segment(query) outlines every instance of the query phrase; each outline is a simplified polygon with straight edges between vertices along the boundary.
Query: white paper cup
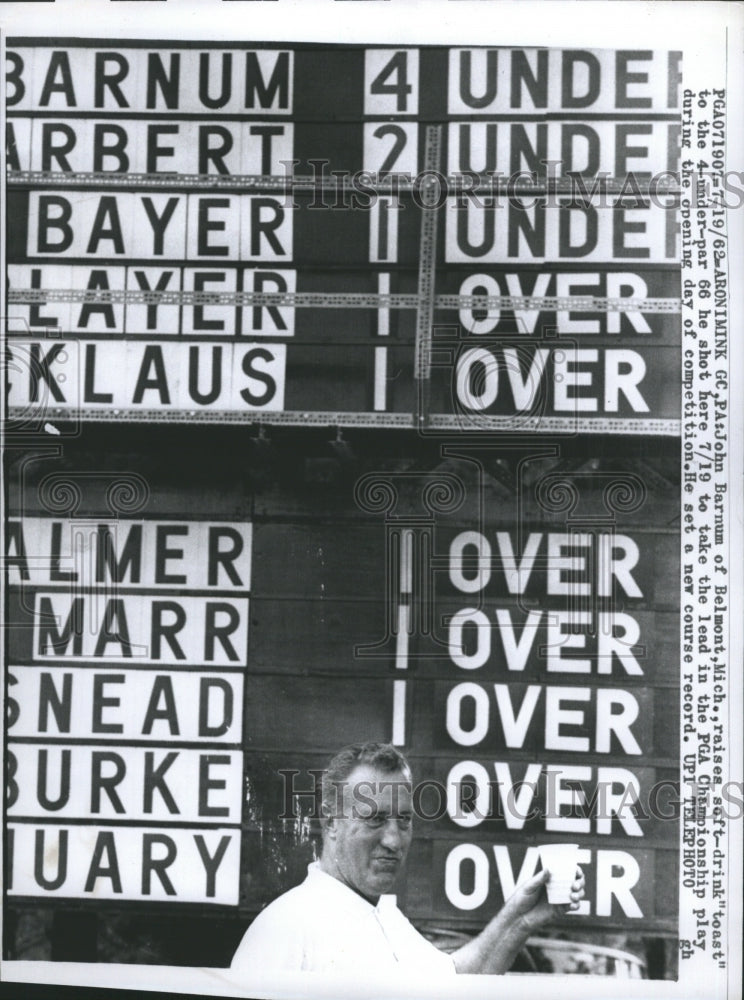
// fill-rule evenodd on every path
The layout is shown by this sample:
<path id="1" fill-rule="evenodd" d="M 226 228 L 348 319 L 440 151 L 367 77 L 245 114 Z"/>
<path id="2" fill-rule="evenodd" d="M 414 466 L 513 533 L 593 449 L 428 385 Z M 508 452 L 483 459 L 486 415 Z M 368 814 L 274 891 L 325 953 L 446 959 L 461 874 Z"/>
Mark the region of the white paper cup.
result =
<path id="1" fill-rule="evenodd" d="M 580 848 L 578 844 L 556 844 L 540 846 L 539 850 L 543 868 L 550 872 L 550 877 L 546 885 L 548 901 L 552 904 L 566 904 L 571 902 L 571 888 L 576 876 Z"/>

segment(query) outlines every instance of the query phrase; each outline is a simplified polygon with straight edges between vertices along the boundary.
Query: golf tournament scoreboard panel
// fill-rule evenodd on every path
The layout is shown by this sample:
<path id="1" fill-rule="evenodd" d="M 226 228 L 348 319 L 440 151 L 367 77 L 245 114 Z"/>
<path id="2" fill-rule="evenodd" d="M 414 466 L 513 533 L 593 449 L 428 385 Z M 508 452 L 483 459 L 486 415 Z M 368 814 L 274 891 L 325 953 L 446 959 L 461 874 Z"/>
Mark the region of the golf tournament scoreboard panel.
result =
<path id="1" fill-rule="evenodd" d="M 680 135 L 678 52 L 198 44 L 10 39 L 7 52 L 9 416 L 21 426 L 57 421 L 62 437 L 86 421 L 397 428 L 475 446 L 495 431 L 585 435 L 645 436 L 679 432 L 680 299 L 677 181 Z M 585 514 L 546 503 L 557 490 L 547 471 L 529 482 L 527 506 L 470 488 L 461 505 L 426 508 L 427 529 L 401 528 L 374 492 L 336 499 L 337 521 L 289 486 L 262 502 L 228 477 L 221 516 L 192 488 L 177 502 L 166 484 L 142 516 L 103 517 L 83 503 L 74 515 L 52 514 L 29 493 L 7 530 L 12 610 L 21 626 L 11 637 L 8 696 L 10 896 L 18 900 L 74 899 L 92 907 L 158 902 L 255 914 L 309 858 L 305 826 L 276 819 L 288 805 L 274 777 L 296 768 L 300 797 L 309 772 L 345 741 L 391 738 L 409 749 L 417 774 L 447 791 L 418 803 L 433 819 L 418 825 L 404 893 L 407 913 L 420 920 L 481 924 L 537 860 L 536 846 L 545 839 L 581 841 L 590 894 L 578 922 L 668 930 L 675 925 L 678 824 L 640 814 L 678 779 L 678 541 L 662 483 L 625 482 L 626 499 L 606 508 L 606 481 L 588 474 L 575 483 Z M 589 819 L 585 807 L 606 795 L 604 819 Z M 282 872 L 266 864 L 267 829 Z M 432 572 L 422 590 L 413 564 Z"/>
<path id="2" fill-rule="evenodd" d="M 666 373 L 679 366 L 679 221 L 676 209 L 680 136 L 680 55 L 674 52 L 523 49 L 368 48 L 157 44 L 14 39 L 8 45 L 9 303 L 11 307 L 11 414 L 119 420 L 326 423 L 470 430 L 588 431 L 677 434 L 680 391 Z"/>
<path id="3" fill-rule="evenodd" d="M 404 886 L 406 910 L 416 919 L 482 923 L 521 877 L 534 871 L 540 842 L 579 841 L 589 889 L 582 915 L 611 925 L 669 929 L 675 914 L 679 787 L 677 533 L 668 523 L 675 501 L 661 485 L 645 490 L 631 473 L 541 471 L 541 455 L 524 459 L 524 489 L 519 502 L 473 467 L 388 477 L 396 495 L 383 493 L 379 474 L 362 479 L 355 501 L 340 502 L 330 519 L 322 500 L 283 490 L 264 500 L 225 478 L 209 518 L 194 519 L 199 493 L 178 490 L 179 516 L 172 491 L 154 488 L 149 504 L 161 513 L 113 518 L 80 507 L 73 517 L 44 512 L 45 489 L 29 484 L 26 516 L 9 520 L 8 798 L 9 899 L 31 901 L 71 899 L 97 907 L 122 903 L 197 904 L 255 914 L 312 860 L 313 776 L 338 746 L 361 739 L 391 740 L 408 751 L 416 779 L 416 830 Z M 566 525 L 566 494 L 576 507 Z"/>

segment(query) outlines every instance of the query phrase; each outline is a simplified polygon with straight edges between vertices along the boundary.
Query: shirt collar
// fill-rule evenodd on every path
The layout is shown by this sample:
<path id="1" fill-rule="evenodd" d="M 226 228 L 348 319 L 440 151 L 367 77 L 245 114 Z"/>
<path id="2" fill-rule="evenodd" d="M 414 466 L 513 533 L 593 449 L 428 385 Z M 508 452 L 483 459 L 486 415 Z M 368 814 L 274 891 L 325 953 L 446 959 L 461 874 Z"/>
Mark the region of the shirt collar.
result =
<path id="1" fill-rule="evenodd" d="M 323 870 L 320 866 L 320 862 L 316 861 L 308 865 L 308 877 L 327 897 L 335 900 L 339 906 L 349 911 L 355 911 L 361 914 L 370 914 L 396 905 L 396 896 L 389 894 L 381 895 L 376 906 L 346 884 Z"/>

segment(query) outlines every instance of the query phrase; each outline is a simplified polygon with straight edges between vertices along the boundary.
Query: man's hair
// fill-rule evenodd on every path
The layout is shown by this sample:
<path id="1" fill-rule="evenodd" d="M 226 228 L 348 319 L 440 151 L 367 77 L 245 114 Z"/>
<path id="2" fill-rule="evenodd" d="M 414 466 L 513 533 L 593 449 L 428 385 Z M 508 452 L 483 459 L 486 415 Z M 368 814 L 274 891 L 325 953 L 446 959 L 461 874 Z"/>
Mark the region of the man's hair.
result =
<path id="1" fill-rule="evenodd" d="M 386 774 L 402 772 L 407 783 L 412 779 L 411 767 L 405 757 L 393 744 L 377 742 L 366 742 L 348 745 L 335 754 L 329 762 L 322 776 L 322 784 L 321 823 L 328 817 L 337 815 L 343 792 L 343 788 L 352 772 L 359 766 L 369 765 Z"/>

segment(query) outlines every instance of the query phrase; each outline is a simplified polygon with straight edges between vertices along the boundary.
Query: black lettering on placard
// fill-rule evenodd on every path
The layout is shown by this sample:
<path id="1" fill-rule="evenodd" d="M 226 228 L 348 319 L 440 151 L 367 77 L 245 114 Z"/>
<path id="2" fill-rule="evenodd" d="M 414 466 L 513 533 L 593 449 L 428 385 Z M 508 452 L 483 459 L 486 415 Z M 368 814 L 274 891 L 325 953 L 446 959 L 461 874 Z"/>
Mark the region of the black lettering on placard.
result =
<path id="1" fill-rule="evenodd" d="M 53 521 L 51 528 L 50 553 L 50 581 L 55 582 L 64 582 L 77 581 L 79 575 L 74 571 L 60 570 L 62 538 L 64 527 L 63 523 L 59 521 Z"/>
<path id="2" fill-rule="evenodd" d="M 538 175 L 545 174 L 549 163 L 548 153 L 551 130 L 560 136 L 560 173 L 593 178 L 590 185 L 577 185 L 576 196 L 581 195 L 583 199 L 601 192 L 601 181 L 596 176 L 600 171 L 602 144 L 599 130 L 587 124 L 573 122 L 520 124 L 481 122 L 476 126 L 466 123 L 455 123 L 450 127 L 457 132 L 459 157 L 457 164 L 460 171 L 495 172 L 497 165 L 497 149 L 502 148 L 508 151 L 510 172 L 515 175 L 525 170 Z M 637 135 L 653 134 L 654 125 L 627 125 L 619 123 L 613 126 L 613 136 L 616 147 L 615 177 L 628 175 L 628 159 L 635 157 L 651 158 L 649 143 L 644 146 L 631 146 L 628 140 Z M 676 126 L 667 126 L 668 169 L 674 170 L 676 154 L 675 135 Z M 648 177 L 648 173 L 632 171 L 631 178 Z M 635 189 L 626 193 L 640 196 L 640 191 Z M 472 134 L 474 127 L 477 137 L 474 141 Z"/>
<path id="3" fill-rule="evenodd" d="M 154 205 L 152 199 L 148 197 L 142 197 L 142 203 L 153 230 L 154 241 L 153 242 L 153 255 L 162 255 L 165 230 L 179 202 L 179 198 L 175 197 L 169 198 L 161 215 L 158 215 Z"/>
<path id="4" fill-rule="evenodd" d="M 113 253 L 124 254 L 124 242 L 116 196 L 101 196 L 93 223 L 86 253 L 94 254 L 99 252 L 99 245 L 101 241 L 111 242 Z"/>
<path id="5" fill-rule="evenodd" d="M 172 896 L 177 894 L 165 870 L 172 865 L 177 855 L 176 845 L 172 838 L 164 834 L 152 834 L 144 833 L 143 838 L 143 858 L 141 890 L 142 895 L 151 895 L 151 877 L 153 873 L 157 876 L 167 895 Z M 166 853 L 164 857 L 157 858 L 153 857 L 153 851 L 156 846 L 165 847 Z"/>
<path id="6" fill-rule="evenodd" d="M 71 172 L 72 168 L 67 158 L 66 154 L 73 150 L 77 141 L 76 133 L 71 126 L 63 123 L 56 123 L 46 122 L 42 124 L 41 167 L 42 171 L 50 171 L 54 169 L 53 161 L 56 161 L 58 168 L 64 171 Z M 57 144 L 53 141 L 56 135 L 62 138 Z"/>
<path id="7" fill-rule="evenodd" d="M 553 220 L 557 214 L 558 227 L 550 227 L 550 244 L 546 240 L 547 201 L 540 199 L 529 205 L 510 199 L 508 204 L 495 205 L 493 198 L 484 198 L 477 207 L 464 198 L 453 208 L 456 214 L 454 225 L 458 252 L 472 258 L 492 256 L 499 246 L 496 237 L 503 240 L 506 233 L 506 257 L 518 260 L 524 253 L 526 246 L 533 257 L 542 258 L 549 256 L 586 259 L 599 250 L 605 250 L 600 234 L 612 241 L 613 259 L 650 258 L 654 227 L 665 226 L 665 251 L 667 256 L 672 252 L 679 232 L 679 222 L 674 212 L 667 212 L 662 216 L 654 212 L 650 201 L 641 199 L 637 183 L 631 173 L 625 196 L 631 193 L 638 196 L 635 203 L 616 201 L 609 211 L 598 212 L 597 205 L 587 203 L 577 197 L 563 199 L 550 205 Z M 580 174 L 574 172 L 578 193 L 591 193 Z M 471 238 L 471 219 L 474 214 L 478 219 L 477 238 Z M 631 233 L 646 237 L 646 245 L 635 245 L 639 240 L 628 240 Z M 557 247 L 552 245 L 557 235 Z"/>
<path id="8" fill-rule="evenodd" d="M 56 890 L 64 884 L 67 875 L 68 843 L 69 832 L 65 829 L 57 830 L 57 843 L 55 849 L 47 851 L 45 844 L 46 830 L 42 828 L 35 831 L 34 876 L 36 883 L 42 888 L 49 891 Z M 57 861 L 57 872 L 55 877 L 47 879 L 44 873 L 44 861 L 48 856 L 53 858 L 56 854 Z"/>
<path id="9" fill-rule="evenodd" d="M 243 372 L 251 378 L 264 384 L 266 388 L 263 393 L 256 394 L 247 388 L 241 390 L 241 396 L 246 402 L 256 406 L 267 404 L 274 396 L 277 389 L 276 381 L 269 373 L 254 367 L 254 361 L 273 361 L 274 355 L 265 348 L 254 348 L 244 355 L 241 365 Z"/>
<path id="10" fill-rule="evenodd" d="M 164 720 L 168 724 L 170 735 L 180 735 L 180 731 L 175 702 L 172 680 L 168 675 L 156 675 L 153 685 L 142 728 L 142 735 L 150 735 L 154 724 L 157 720 Z M 163 706 L 159 705 L 162 696 Z"/>
<path id="11" fill-rule="evenodd" d="M 175 153 L 175 147 L 170 145 L 166 146 L 159 144 L 160 137 L 171 135 L 177 135 L 179 131 L 179 125 L 167 125 L 159 124 L 149 124 L 147 128 L 146 165 L 146 172 L 151 175 L 160 171 L 158 160 L 162 157 L 172 157 Z"/>
<path id="12" fill-rule="evenodd" d="M 213 98 L 209 93 L 209 83 L 216 78 L 217 74 L 211 69 L 211 53 L 201 53 L 199 64 L 199 99 L 206 108 L 217 109 L 226 105 L 230 99 L 232 82 L 231 77 L 232 53 L 222 53 L 222 62 L 221 83 L 219 95 Z"/>
<path id="13" fill-rule="evenodd" d="M 256 52 L 246 52 L 245 99 L 245 108 L 256 108 L 256 96 L 261 108 L 271 108 L 278 93 L 278 107 L 287 108 L 289 100 L 289 52 L 278 52 L 275 65 L 268 83 L 264 82 L 263 76 Z"/>
<path id="14" fill-rule="evenodd" d="M 71 749 L 62 749 L 60 753 L 61 759 L 59 793 L 57 799 L 49 798 L 47 786 L 48 782 L 48 759 L 49 751 L 45 749 L 38 749 L 37 787 L 37 800 L 42 808 L 48 811 L 56 811 L 64 807 L 68 803 L 70 792 Z"/>
<path id="15" fill-rule="evenodd" d="M 249 130 L 250 134 L 261 137 L 261 173 L 264 175 L 269 175 L 273 173 L 272 156 L 272 136 L 280 136 L 284 134 L 284 126 L 263 124 L 251 126 Z"/>
<path id="16" fill-rule="evenodd" d="M 148 291 L 163 291 L 168 287 L 170 280 L 174 273 L 173 271 L 165 271 L 161 273 L 155 286 L 155 289 L 151 289 L 146 275 L 144 271 L 134 271 L 134 275 L 141 290 Z M 158 329 L 157 316 L 158 303 L 147 303 L 146 322 L 146 330 L 154 330 Z"/>
<path id="17" fill-rule="evenodd" d="M 485 161 L 477 166 L 473 164 L 472 155 L 471 125 L 464 123 L 459 125 L 459 160 L 458 169 L 463 172 L 477 172 L 492 173 L 496 170 L 497 158 L 497 127 L 495 123 L 488 122 L 485 127 Z M 479 152 L 483 152 L 482 145 L 478 143 Z"/>
<path id="18" fill-rule="evenodd" d="M 135 866 L 142 854 L 141 893 L 146 896 L 159 892 L 160 887 L 167 896 L 176 896 L 170 873 L 181 845 L 188 855 L 192 837 L 205 872 L 205 896 L 211 900 L 216 894 L 216 876 L 235 837 L 234 833 L 185 831 L 171 835 L 162 832 L 132 831 L 136 836 L 129 837 L 129 830 L 93 828 L 90 836 L 79 837 L 82 831 L 74 830 L 75 840 L 83 853 L 77 854 L 69 882 L 80 887 L 88 897 L 120 896 L 122 892 L 122 874 L 129 879 L 138 879 Z M 24 891 L 33 874 L 34 881 L 45 893 L 58 891 L 65 885 L 70 867 L 69 829 L 43 825 L 33 829 L 16 827 L 29 836 L 24 839 L 24 856 L 33 853 L 33 859 L 27 858 L 32 870 L 23 873 Z M 15 828 L 8 829 L 6 858 L 10 865 L 5 887 L 12 890 L 12 868 Z M 219 833 L 213 847 L 209 847 L 209 839 Z M 180 875 L 192 876 L 193 873 L 180 871 Z M 121 851 L 123 856 L 120 864 L 118 855 Z"/>
<path id="19" fill-rule="evenodd" d="M 25 94 L 25 85 L 22 79 L 22 75 L 24 68 L 24 62 L 21 56 L 16 52 L 7 50 L 5 54 L 6 68 L 6 91 L 5 96 L 6 102 L 6 106 L 10 108 L 22 100 Z M 12 92 L 8 90 L 9 85 L 13 88 Z"/>
<path id="20" fill-rule="evenodd" d="M 654 127 L 650 124 L 635 123 L 630 125 L 620 123 L 615 126 L 615 177 L 624 177 L 629 171 L 627 160 L 634 157 L 647 157 L 649 153 L 649 146 L 629 146 L 629 138 L 645 135 L 651 135 Z M 637 179 L 652 177 L 650 172 L 634 170 L 632 175 Z"/>
<path id="21" fill-rule="evenodd" d="M 596 210 L 591 206 L 572 205 L 561 201 L 558 218 L 559 226 L 559 252 L 562 257 L 581 257 L 590 252 L 597 242 L 598 223 Z M 583 241 L 576 243 L 572 243 L 572 233 L 575 228 L 581 231 L 582 226 L 573 226 L 574 212 L 583 213 L 585 221 Z"/>
<path id="22" fill-rule="evenodd" d="M 189 395 L 196 402 L 202 405 L 207 405 L 219 398 L 222 387 L 222 371 L 221 367 L 222 355 L 222 345 L 213 345 L 211 351 L 211 385 L 208 391 L 203 394 L 199 389 L 199 376 L 202 369 L 200 347 L 193 344 L 189 349 Z"/>
<path id="23" fill-rule="evenodd" d="M 115 788 L 124 780 L 126 773 L 126 762 L 120 754 L 112 751 L 93 751 L 91 755 L 91 803 L 90 810 L 93 814 L 101 812 L 101 793 L 105 792 L 111 805 L 116 813 L 121 814 L 125 812 L 125 808 Z M 104 765 L 113 765 L 113 772 L 106 775 L 103 774 Z"/>
<path id="24" fill-rule="evenodd" d="M 18 719 L 20 714 L 20 706 L 16 699 L 12 698 L 9 693 L 6 697 L 6 726 L 9 731 L 14 726 Z M 8 672 L 8 688 L 17 684 L 17 678 L 12 674 Z"/>
<path id="25" fill-rule="evenodd" d="M 237 587 L 244 585 L 233 564 L 242 554 L 244 544 L 242 534 L 233 528 L 221 526 L 210 526 L 208 534 L 208 586 L 215 586 L 219 583 L 218 574 L 220 567 L 224 570 L 232 584 Z M 221 549 L 221 542 L 224 538 L 231 542 L 230 548 L 226 550 Z"/>
<path id="26" fill-rule="evenodd" d="M 536 142 L 534 148 L 527 134 L 525 126 L 516 123 L 512 128 L 511 135 L 510 170 L 512 174 L 518 174 L 522 169 L 522 164 L 524 160 L 524 169 L 531 173 L 541 174 L 548 159 L 548 127 L 546 123 L 541 123 L 536 126 Z"/>
<path id="27" fill-rule="evenodd" d="M 201 677 L 200 682 L 199 711 L 199 736 L 210 737 L 218 737 L 223 735 L 229 730 L 233 720 L 233 689 L 229 682 L 221 678 Z M 209 725 L 210 692 L 214 690 L 221 690 L 223 694 L 222 713 L 222 721 L 214 725 Z"/>
<path id="28" fill-rule="evenodd" d="M 82 655 L 83 624 L 84 618 L 84 597 L 73 597 L 67 618 L 60 631 L 57 627 L 57 616 L 54 611 L 50 598 L 42 596 L 39 603 L 39 612 L 38 643 L 37 651 L 41 656 L 51 653 L 59 655 L 69 654 L 69 648 L 72 643 L 72 655 L 78 656 Z"/>
<path id="29" fill-rule="evenodd" d="M 216 873 L 227 849 L 232 839 L 230 835 L 224 835 L 221 839 L 217 847 L 213 856 L 210 856 L 204 838 L 201 834 L 194 834 L 194 840 L 204 866 L 207 879 L 206 882 L 206 898 L 214 897 L 216 893 Z"/>
<path id="30" fill-rule="evenodd" d="M 116 327 L 116 322 L 113 304 L 104 302 L 96 303 L 83 303 L 77 323 L 77 327 L 86 328 L 92 314 L 102 314 L 107 328 L 111 329 Z M 88 290 L 109 290 L 108 272 L 104 270 L 92 270 L 86 288 Z"/>
<path id="31" fill-rule="evenodd" d="M 207 662 L 215 659 L 215 642 L 218 641 L 231 661 L 237 661 L 241 658 L 228 638 L 240 627 L 240 615 L 237 609 L 231 604 L 218 602 L 207 602 L 205 608 L 205 634 L 204 657 Z M 217 625 L 217 617 L 221 614 L 227 614 L 228 620 L 226 624 Z"/>
<path id="32" fill-rule="evenodd" d="M 568 171 L 569 167 L 574 168 L 574 140 L 579 137 L 584 141 L 586 149 L 586 162 L 579 173 L 588 176 L 593 176 L 599 171 L 600 161 L 600 141 L 597 132 L 589 126 L 582 123 L 566 123 L 562 126 L 561 135 L 561 158 L 564 165 L 564 170 Z"/>
<path id="33" fill-rule="evenodd" d="M 521 211 L 509 216 L 508 243 L 508 255 L 519 256 L 519 238 L 521 234 L 528 246 L 531 254 L 538 255 L 544 255 L 546 235 L 546 217 L 545 206 L 538 202 L 535 206 L 534 219 L 534 224 L 531 223 L 527 212 Z M 491 229 L 492 236 L 489 250 L 493 245 L 493 228 Z"/>
<path id="34" fill-rule="evenodd" d="M 210 769 L 214 766 L 229 765 L 230 757 L 225 755 L 201 754 L 199 758 L 199 779 L 198 816 L 205 816 L 224 817 L 229 815 L 229 807 L 215 806 L 210 805 L 208 801 L 211 790 L 225 789 L 228 785 L 224 779 L 213 778 L 210 774 Z"/>
<path id="35" fill-rule="evenodd" d="M 625 217 L 628 209 L 618 208 L 614 210 L 615 223 L 613 230 L 613 256 L 618 259 L 627 258 L 650 258 L 650 248 L 646 246 L 625 246 L 625 234 L 646 233 L 646 221 L 630 221 Z M 676 213 L 667 212 L 667 216 L 674 216 Z"/>
<path id="36" fill-rule="evenodd" d="M 407 141 L 407 137 L 403 128 L 399 125 L 388 123 L 379 126 L 373 133 L 373 137 L 381 139 L 389 135 L 393 137 L 393 145 L 390 151 L 380 167 L 380 174 L 385 174 L 391 170 L 405 147 Z"/>
<path id="37" fill-rule="evenodd" d="M 104 612 L 103 626 L 98 636 L 93 654 L 95 658 L 107 655 L 106 651 L 109 644 L 114 643 L 120 647 L 119 654 L 124 657 L 132 657 L 132 648 L 129 636 L 129 631 L 124 600 L 120 598 L 112 598 L 107 601 Z"/>
<path id="38" fill-rule="evenodd" d="M 219 738 L 229 730 L 235 719 L 235 691 L 230 681 L 219 676 L 197 674 L 188 684 L 186 675 L 153 672 L 130 674 L 110 672 L 110 668 L 104 667 L 102 672 L 81 666 L 75 671 L 62 674 L 60 670 L 39 669 L 37 732 L 40 739 L 71 732 L 73 704 L 84 707 L 88 702 L 87 691 L 91 699 L 90 732 L 95 736 L 100 734 L 113 735 L 134 732 L 166 742 L 182 735 L 178 711 L 192 706 L 198 717 L 198 725 L 189 728 L 190 739 L 195 738 L 197 727 L 199 737 Z M 9 728 L 15 725 L 20 715 L 18 699 L 7 697 L 6 712 Z M 32 726 L 33 706 L 25 714 L 24 734 Z M 187 691 L 192 691 L 198 677 L 199 689 L 192 702 L 187 702 Z M 8 680 L 9 690 L 19 682 L 11 673 Z M 136 682 L 146 680 L 148 694 Z M 218 602 L 213 613 L 220 614 L 224 609 Z M 142 694 L 132 695 L 132 686 Z"/>
<path id="39" fill-rule="evenodd" d="M 125 56 L 120 53 L 112 52 L 95 52 L 95 61 L 94 105 L 97 109 L 105 106 L 105 91 L 108 89 L 119 107 L 126 108 L 129 104 L 118 85 L 129 75 L 129 63 Z M 106 64 L 113 64 L 113 69 L 109 72 Z"/>
<path id="40" fill-rule="evenodd" d="M 122 893 L 122 888 L 115 842 L 115 836 L 113 831 L 99 831 L 85 884 L 84 892 L 95 892 L 95 884 L 98 878 L 108 878 L 111 882 L 111 891 L 115 893 Z M 104 865 L 104 853 L 108 863 Z"/>
<path id="41" fill-rule="evenodd" d="M 5 774 L 5 784 L 6 806 L 8 810 L 13 807 L 18 798 L 19 790 L 18 784 L 15 780 L 15 775 L 18 767 L 17 760 L 12 750 L 8 750 L 6 755 Z"/>
<path id="42" fill-rule="evenodd" d="M 481 242 L 477 244 L 471 242 L 468 230 L 468 210 L 460 204 L 457 208 L 457 244 L 460 251 L 469 256 L 478 257 L 485 255 L 493 245 L 495 233 L 495 213 L 490 210 L 493 201 L 487 198 L 483 201 L 486 209 L 482 216 L 483 224 L 483 233 Z"/>
<path id="43" fill-rule="evenodd" d="M 31 304 L 29 307 L 29 322 L 31 326 L 42 326 L 55 327 L 59 325 L 57 318 L 49 316 L 43 317 L 40 312 L 42 304 Z M 38 289 L 42 288 L 42 273 L 41 268 L 31 268 L 31 288 Z"/>
<path id="44" fill-rule="evenodd" d="M 179 104 L 178 100 L 180 75 L 180 53 L 170 53 L 170 64 L 168 73 L 166 73 L 162 53 L 150 52 L 148 56 L 146 105 L 147 109 L 154 109 L 157 103 L 156 96 L 156 85 L 160 92 L 168 109 L 178 109 Z"/>
<path id="45" fill-rule="evenodd" d="M 105 697 L 104 690 L 107 685 L 125 683 L 125 674 L 93 674 L 93 697 L 91 731 L 95 733 L 112 733 L 119 734 L 123 732 L 123 725 L 119 723 L 103 722 L 103 713 L 106 708 L 118 708 L 121 704 L 121 699 L 117 697 Z"/>
<path id="46" fill-rule="evenodd" d="M 175 548 L 169 547 L 170 536 L 188 536 L 188 525 L 157 524 L 156 532 L 155 583 L 160 584 L 184 585 L 188 582 L 186 575 L 167 573 L 166 563 L 170 560 L 183 560 L 184 552 L 183 548 Z"/>
<path id="47" fill-rule="evenodd" d="M 113 124 L 94 123 L 93 142 L 93 159 L 92 168 L 94 172 L 103 172 L 108 171 L 105 162 L 107 158 L 112 157 L 116 158 L 117 164 L 112 172 L 119 173 L 125 173 L 129 171 L 130 165 L 129 157 L 125 151 L 128 144 L 128 135 L 125 129 L 121 126 Z"/>
<path id="48" fill-rule="evenodd" d="M 46 75 L 39 99 L 39 107 L 44 107 L 48 105 L 53 93 L 63 93 L 68 107 L 75 107 L 77 103 L 73 85 L 68 52 L 61 50 L 55 50 L 50 55 L 49 62 Z M 55 80 L 59 71 L 60 81 Z"/>
<path id="49" fill-rule="evenodd" d="M 408 67 L 407 52 L 399 51 L 394 53 L 372 82 L 370 86 L 370 94 L 385 95 L 391 94 L 396 96 L 396 108 L 399 113 L 407 110 L 408 94 L 412 93 L 413 88 L 408 82 L 407 71 Z M 385 82 L 392 78 L 391 82 Z"/>
<path id="50" fill-rule="evenodd" d="M 13 122 L 6 122 L 6 169 L 18 171 L 22 169 L 19 157 Z"/>
<path id="51" fill-rule="evenodd" d="M 599 60 L 592 52 L 580 50 L 562 52 L 561 81 L 561 102 L 564 108 L 580 108 L 587 107 L 596 101 L 600 92 L 600 84 L 601 72 Z M 586 78 L 586 88 L 584 93 L 576 93 L 576 65 L 583 65 Z"/>
<path id="52" fill-rule="evenodd" d="M 193 278 L 195 291 L 202 291 L 210 284 L 224 284 L 227 277 L 226 272 L 206 271 L 204 272 L 195 272 Z M 225 325 L 223 320 L 215 319 L 208 320 L 204 316 L 204 306 L 200 304 L 193 307 L 194 318 L 193 322 L 194 330 L 224 330 Z M 218 252 L 228 253 L 228 247 L 218 248 Z M 200 231 L 199 242 L 201 248 L 203 238 Z M 220 225 L 224 228 L 224 223 Z"/>
<path id="53" fill-rule="evenodd" d="M 158 660 L 161 656 L 161 640 L 165 640 L 176 659 L 183 660 L 187 658 L 176 638 L 177 633 L 183 629 L 186 623 L 186 613 L 180 605 L 173 601 L 153 601 L 151 612 L 151 635 L 150 648 L 152 658 Z M 173 615 L 174 619 L 169 622 L 162 620 L 166 614 Z"/>
<path id="54" fill-rule="evenodd" d="M 255 271 L 253 276 L 255 293 L 262 293 L 268 283 L 270 291 L 286 292 L 288 288 L 287 283 L 283 276 L 275 272 L 263 271 Z M 268 312 L 277 330 L 286 330 L 287 326 L 280 311 L 277 306 L 271 305 L 267 306 L 253 306 L 253 330 L 259 330 L 263 329 L 262 318 L 264 308 Z"/>
<path id="55" fill-rule="evenodd" d="M 232 134 L 226 127 L 218 125 L 199 126 L 198 173 L 203 174 L 208 174 L 211 162 L 220 174 L 229 174 L 229 170 L 224 161 L 223 157 L 229 154 L 233 147 L 234 141 Z M 215 137 L 221 140 L 220 146 L 210 146 L 210 137 Z M 263 174 L 268 174 L 270 170 L 262 170 Z M 200 219 L 201 217 L 201 203 L 200 205 Z"/>
<path id="56" fill-rule="evenodd" d="M 162 349 L 159 345 L 145 345 L 140 369 L 134 391 L 132 402 L 139 403 L 143 402 L 144 393 L 149 390 L 158 391 L 161 404 L 170 404 L 170 395 L 165 372 L 165 367 Z M 149 372 L 153 369 L 152 376 Z"/>
<path id="57" fill-rule="evenodd" d="M 472 51 L 468 50 L 460 51 L 459 91 L 461 99 L 466 105 L 478 109 L 488 106 L 495 98 L 497 91 L 498 51 L 494 49 L 489 49 L 486 54 L 486 76 L 483 93 L 479 95 L 473 95 Z"/>
<path id="58" fill-rule="evenodd" d="M 143 813 L 153 813 L 153 798 L 156 790 L 171 814 L 180 814 L 180 811 L 164 778 L 165 774 L 180 755 L 177 751 L 168 752 L 161 762 L 155 767 L 155 754 L 152 750 L 145 753 L 143 792 Z"/>
<path id="59" fill-rule="evenodd" d="M 276 254 L 280 256 L 287 255 L 274 231 L 282 225 L 285 215 L 283 207 L 274 199 L 257 197 L 250 200 L 251 220 L 251 256 L 257 257 L 262 254 L 261 236 L 265 236 L 266 240 Z M 269 217 L 262 217 L 262 209 L 267 209 L 270 213 Z"/>
<path id="60" fill-rule="evenodd" d="M 630 62 L 653 59 L 653 52 L 648 50 L 644 51 L 632 50 L 620 50 L 615 53 L 616 63 L 615 86 L 615 103 L 617 108 L 649 108 L 653 105 L 650 97 L 629 97 L 628 92 L 628 85 L 648 82 L 648 72 L 630 72 L 629 67 Z"/>
<path id="61" fill-rule="evenodd" d="M 69 201 L 62 196 L 48 195 L 41 195 L 38 200 L 37 235 L 36 243 L 39 253 L 60 253 L 69 249 L 73 242 L 74 236 L 70 223 L 72 208 Z M 50 231 L 56 231 L 62 234 L 56 241 L 50 238 Z M 59 210 L 57 215 L 50 214 L 53 209 Z"/>
<path id="62" fill-rule="evenodd" d="M 113 536 L 107 525 L 98 525 L 96 553 L 96 582 L 100 583 L 109 578 L 113 584 L 123 582 L 128 572 L 132 584 L 140 583 L 142 546 L 142 524 L 129 524 L 127 537 L 119 559 L 116 558 L 116 548 Z"/>
<path id="63" fill-rule="evenodd" d="M 6 536 L 7 540 L 6 549 L 5 564 L 7 568 L 15 567 L 19 573 L 20 579 L 26 581 L 30 579 L 22 522 L 15 520 L 10 520 L 6 525 Z"/>
<path id="64" fill-rule="evenodd" d="M 511 90 L 510 99 L 512 108 L 522 108 L 522 96 L 524 88 L 528 89 L 534 108 L 546 108 L 548 103 L 548 49 L 541 49 L 536 52 L 537 64 L 537 75 L 533 74 L 525 52 L 520 50 L 513 51 L 511 61 Z"/>
<path id="65" fill-rule="evenodd" d="M 60 696 L 55 685 L 55 678 L 59 677 L 59 672 L 42 672 L 40 676 L 38 727 L 40 733 L 48 732 L 49 710 L 53 713 L 57 731 L 69 734 L 71 723 L 72 693 L 72 683 L 73 677 L 71 673 L 62 674 L 62 691 Z"/>

